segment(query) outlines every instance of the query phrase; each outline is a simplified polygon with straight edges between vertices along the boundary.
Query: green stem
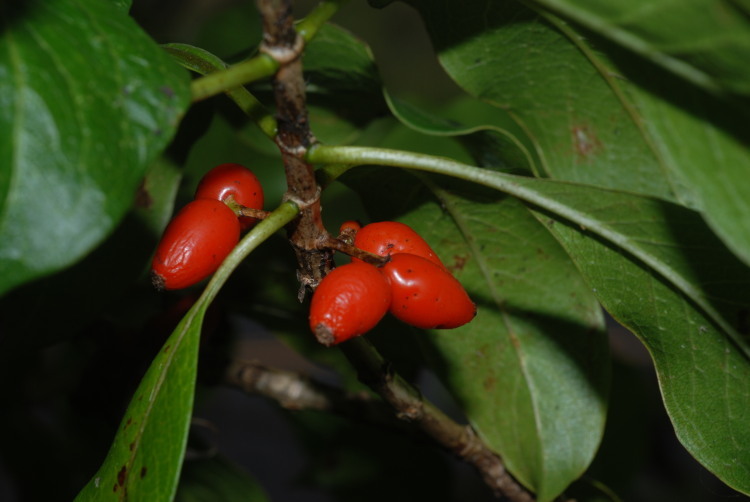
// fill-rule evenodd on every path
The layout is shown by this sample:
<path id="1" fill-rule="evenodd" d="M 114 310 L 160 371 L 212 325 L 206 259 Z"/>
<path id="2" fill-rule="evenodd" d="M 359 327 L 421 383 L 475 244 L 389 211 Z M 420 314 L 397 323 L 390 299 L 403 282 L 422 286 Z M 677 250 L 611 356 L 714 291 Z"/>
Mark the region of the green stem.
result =
<path id="1" fill-rule="evenodd" d="M 186 44 L 176 43 L 170 43 L 162 46 L 177 62 L 187 69 L 202 75 L 217 74 L 227 71 L 226 63 L 213 54 L 203 49 Z M 275 119 L 255 96 L 250 93 L 245 87 L 239 86 L 226 91 L 226 93 L 248 117 L 252 119 L 269 138 L 274 138 L 277 130 L 277 124 Z M 193 82 L 201 82 L 206 83 L 202 79 L 198 79 Z M 198 98 L 194 95 L 192 100 L 197 102 Z"/>
<path id="2" fill-rule="evenodd" d="M 310 42 L 321 28 L 348 0 L 326 0 L 317 5 L 308 15 L 297 24 L 296 30 L 306 43 Z"/>
<path id="3" fill-rule="evenodd" d="M 224 70 L 208 74 L 193 81 L 191 85 L 192 98 L 194 102 L 202 100 L 234 89 L 255 81 L 274 75 L 279 67 L 279 63 L 271 57 L 265 54 L 261 54 L 232 66 Z"/>

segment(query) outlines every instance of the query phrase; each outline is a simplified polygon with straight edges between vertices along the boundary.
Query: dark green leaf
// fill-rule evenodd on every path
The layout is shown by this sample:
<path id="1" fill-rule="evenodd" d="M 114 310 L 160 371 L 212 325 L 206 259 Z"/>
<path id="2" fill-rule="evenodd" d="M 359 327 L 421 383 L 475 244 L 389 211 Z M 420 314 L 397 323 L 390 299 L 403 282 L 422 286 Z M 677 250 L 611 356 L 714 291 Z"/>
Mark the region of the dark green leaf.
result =
<path id="1" fill-rule="evenodd" d="M 7 131 L 0 140 L 0 293 L 28 280 L 70 265 L 100 242 L 114 227 L 132 204 L 136 188 L 145 171 L 174 134 L 179 119 L 189 100 L 188 77 L 121 11 L 122 4 L 89 0 L 58 0 L 47 2 L 24 2 L 15 8 L 3 10 L 0 62 L 0 130 Z"/>
<path id="2" fill-rule="evenodd" d="M 109 452 L 101 467 L 79 494 L 75 501 L 110 500 L 171 500 L 175 494 L 186 443 L 192 412 L 201 326 L 207 302 L 199 300 L 182 320 L 153 361 L 130 402 Z"/>
<path id="3" fill-rule="evenodd" d="M 529 3 L 541 5 L 566 18 L 577 22 L 596 32 L 668 69 L 681 77 L 712 91 L 720 92 L 727 91 L 750 96 L 750 70 L 747 64 L 747 55 L 750 50 L 750 21 L 748 3 L 743 0 L 693 0 L 677 2 L 653 2 L 649 0 L 638 0 L 599 2 L 595 0 L 534 0 Z"/>
<path id="4" fill-rule="evenodd" d="M 484 0 L 415 0 L 410 2 L 420 11 L 442 64 L 454 80 L 470 94 L 498 108 L 500 118 L 509 114 L 526 133 L 535 146 L 541 161 L 540 171 L 544 176 L 642 193 L 669 199 L 675 198 L 667 179 L 630 108 L 624 105 L 614 86 L 615 78 L 581 39 L 560 31 L 558 27 L 516 2 L 495 2 Z"/>
<path id="5" fill-rule="evenodd" d="M 647 347 L 654 361 L 665 405 L 680 441 L 702 464 L 733 488 L 746 494 L 750 493 L 750 451 L 746 446 L 750 441 L 750 429 L 747 418 L 750 414 L 750 361 L 713 321 L 699 311 L 685 295 L 644 266 L 611 246 L 592 238 L 579 228 L 558 220 L 551 222 L 547 216 L 541 216 L 571 255 L 604 306 L 619 322 L 633 331 Z M 743 305 L 745 320 L 749 303 L 741 298 L 737 298 Z"/>
<path id="6" fill-rule="evenodd" d="M 737 255 L 750 264 L 750 184 L 745 182 L 750 168 L 749 138 L 746 132 L 747 102 L 726 102 L 588 32 L 579 31 L 550 15 L 540 16 L 514 2 L 498 2 L 441 0 L 444 8 L 436 8 L 434 2 L 415 1 L 437 46 L 440 60 L 452 77 L 470 93 L 496 106 L 500 116 L 511 115 L 538 146 L 544 176 L 646 194 L 681 203 L 700 210 L 717 233 Z M 690 24 L 701 20 L 700 8 L 668 6 L 663 8 Z M 720 61 L 721 44 L 704 40 L 694 41 L 690 35 L 680 32 L 699 48 L 709 48 Z M 728 26 L 749 25 L 726 6 Z M 725 41 L 738 50 L 745 46 L 731 29 Z M 606 15 L 616 12 L 647 15 L 624 3 Z M 569 4 L 574 2 L 547 0 L 546 4 Z M 654 18 L 650 23 L 661 30 L 662 22 Z M 641 26 L 630 25 L 635 32 Z M 737 58 L 731 51 L 727 58 Z"/>
<path id="7" fill-rule="evenodd" d="M 457 330 L 431 332 L 425 340 L 435 368 L 450 388 L 474 427 L 493 449 L 499 452 L 514 475 L 538 494 L 539 500 L 551 500 L 584 471 L 592 459 L 601 438 L 606 410 L 608 355 L 600 308 L 563 251 L 522 205 L 512 199 L 457 183 L 439 184 L 430 178 L 417 179 L 395 170 L 370 171 L 364 168 L 347 174 L 345 180 L 361 190 L 369 211 L 379 220 L 398 218 L 412 226 L 428 241 L 478 304 L 479 313 L 473 322 Z"/>

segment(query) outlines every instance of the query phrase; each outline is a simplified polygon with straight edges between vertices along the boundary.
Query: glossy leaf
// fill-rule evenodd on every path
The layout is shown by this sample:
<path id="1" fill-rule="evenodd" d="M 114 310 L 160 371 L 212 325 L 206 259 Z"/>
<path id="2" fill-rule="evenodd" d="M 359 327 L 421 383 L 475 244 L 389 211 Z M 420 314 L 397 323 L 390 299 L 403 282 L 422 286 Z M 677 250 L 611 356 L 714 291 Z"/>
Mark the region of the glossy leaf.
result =
<path id="1" fill-rule="evenodd" d="M 696 0 L 654 3 L 647 0 L 617 0 L 604 3 L 591 0 L 532 0 L 534 4 L 543 6 L 560 15 L 583 25 L 595 32 L 649 59 L 683 78 L 706 89 L 716 92 L 729 92 L 750 95 L 749 71 L 747 64 L 747 55 L 750 50 L 750 23 L 747 4 L 733 0 Z"/>
<path id="2" fill-rule="evenodd" d="M 700 462 L 730 486 L 746 494 L 750 494 L 750 451 L 746 446 L 750 441 L 748 418 L 750 414 L 750 362 L 731 340 L 684 295 L 657 276 L 640 262 L 587 235 L 580 228 L 558 220 L 552 221 L 545 215 L 540 217 L 564 245 L 608 312 L 637 335 L 648 349 L 654 361 L 665 406 L 681 442 Z"/>
<path id="3" fill-rule="evenodd" d="M 134 194 L 144 172 L 172 137 L 189 97 L 187 74 L 171 61 L 122 10 L 122 2 L 56 0 L 48 2 L 26 2 L 3 8 L 0 59 L 0 130 L 7 131 L 0 139 L 0 294 L 21 283 L 70 265 L 98 244 L 117 225 L 133 201 Z"/>
<path id="4" fill-rule="evenodd" d="M 562 249 L 519 202 L 472 186 L 458 185 L 455 180 L 441 186 L 428 177 L 417 179 L 397 171 L 369 170 L 349 173 L 344 180 L 360 189 L 375 220 L 399 218 L 419 232 L 460 280 L 478 306 L 478 316 L 466 326 L 454 330 L 432 331 L 428 340 L 434 366 L 460 403 L 472 424 L 493 449 L 499 452 L 514 476 L 537 493 L 539 500 L 551 500 L 586 469 L 598 446 L 604 425 L 608 367 L 608 352 L 600 309 Z"/>

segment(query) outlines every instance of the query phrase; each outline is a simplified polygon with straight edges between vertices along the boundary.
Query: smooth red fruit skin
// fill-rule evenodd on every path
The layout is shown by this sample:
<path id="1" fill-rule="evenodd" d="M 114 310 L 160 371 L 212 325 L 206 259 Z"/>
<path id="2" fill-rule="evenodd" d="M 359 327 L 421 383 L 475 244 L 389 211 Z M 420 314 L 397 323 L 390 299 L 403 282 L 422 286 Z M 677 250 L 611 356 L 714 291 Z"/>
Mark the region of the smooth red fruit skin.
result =
<path id="1" fill-rule="evenodd" d="M 262 209 L 264 205 L 264 193 L 260 182 L 253 172 L 240 164 L 226 163 L 215 167 L 205 174 L 199 183 L 195 195 L 194 199 L 206 198 L 224 201 L 230 196 L 240 205 L 254 209 Z M 243 230 L 246 230 L 258 222 L 256 218 L 241 216 L 240 221 Z"/>
<path id="2" fill-rule="evenodd" d="M 380 270 L 387 278 L 391 287 L 392 295 L 390 311 L 396 318 L 413 326 L 424 329 L 451 329 L 464 325 L 476 316 L 476 307 L 459 281 L 448 272 L 432 262 L 420 256 L 409 254 L 395 254 Z"/>
<path id="3" fill-rule="evenodd" d="M 357 232 L 354 242 L 354 247 L 382 256 L 394 255 L 401 253 L 406 253 L 421 256 L 436 264 L 443 269 L 446 269 L 438 256 L 421 236 L 409 226 L 399 222 L 386 221 L 367 224 Z M 351 261 L 360 261 L 356 258 Z"/>
<path id="4" fill-rule="evenodd" d="M 157 288 L 170 290 L 184 288 L 199 282 L 214 273 L 218 267 L 239 241 L 240 224 L 234 212 L 224 203 L 215 199 L 199 199 L 191 202 L 179 211 L 168 225 L 156 250 L 152 263 L 152 277 Z"/>
<path id="5" fill-rule="evenodd" d="M 391 298 L 391 290 L 385 278 L 375 266 L 364 263 L 350 263 L 338 267 L 328 274 L 320 283 L 314 293 L 311 302 L 309 320 L 310 327 L 322 344 L 329 346 L 337 344 L 367 332 L 377 324 L 388 310 Z"/>

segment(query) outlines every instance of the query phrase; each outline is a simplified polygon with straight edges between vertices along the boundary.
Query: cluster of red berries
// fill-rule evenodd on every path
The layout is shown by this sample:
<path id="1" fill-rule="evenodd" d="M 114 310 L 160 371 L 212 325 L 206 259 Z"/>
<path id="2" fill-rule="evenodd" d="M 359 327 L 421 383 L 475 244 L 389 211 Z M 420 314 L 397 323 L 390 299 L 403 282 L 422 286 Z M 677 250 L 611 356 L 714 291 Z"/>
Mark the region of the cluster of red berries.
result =
<path id="1" fill-rule="evenodd" d="M 226 257 L 238 243 L 241 232 L 253 226 L 259 220 L 240 214 L 241 207 L 261 210 L 264 203 L 263 188 L 253 172 L 238 164 L 228 163 L 215 166 L 200 181 L 193 200 L 177 213 L 167 227 L 156 250 L 152 263 L 152 280 L 157 289 L 182 289 L 197 283 L 214 273 Z"/>
<path id="2" fill-rule="evenodd" d="M 341 229 L 341 235 L 354 235 L 353 243 L 356 248 L 390 259 L 379 268 L 354 257 L 351 263 L 337 267 L 321 281 L 313 295 L 309 318 L 310 326 L 320 342 L 328 346 L 337 344 L 364 333 L 373 328 L 388 311 L 399 320 L 422 329 L 446 329 L 459 327 L 471 321 L 476 314 L 476 307 L 459 281 L 454 278 L 424 239 L 408 226 L 397 222 L 378 222 L 361 227 L 353 222 L 346 222 Z"/>
<path id="3" fill-rule="evenodd" d="M 341 228 L 341 234 L 347 242 L 365 253 L 388 258 L 382 265 L 376 266 L 353 256 L 351 263 L 336 268 L 321 281 L 313 296 L 310 311 L 310 325 L 320 342 L 330 346 L 365 333 L 374 327 L 388 311 L 401 321 L 423 329 L 456 328 L 472 320 L 476 313 L 476 307 L 460 283 L 454 278 L 428 244 L 412 229 L 403 223 L 393 222 L 374 223 L 361 227 L 357 222 L 346 222 Z M 241 232 L 253 226 L 259 220 L 245 215 L 248 209 L 262 210 L 264 199 L 263 189 L 258 179 L 249 169 L 237 164 L 221 164 L 208 172 L 200 181 L 193 200 L 178 212 L 166 228 L 152 261 L 152 281 L 158 289 L 182 289 L 197 283 L 214 273 L 238 242 Z"/>

